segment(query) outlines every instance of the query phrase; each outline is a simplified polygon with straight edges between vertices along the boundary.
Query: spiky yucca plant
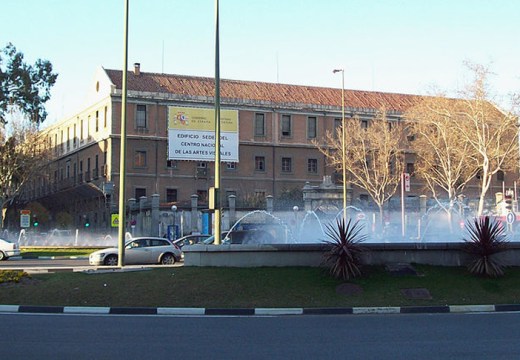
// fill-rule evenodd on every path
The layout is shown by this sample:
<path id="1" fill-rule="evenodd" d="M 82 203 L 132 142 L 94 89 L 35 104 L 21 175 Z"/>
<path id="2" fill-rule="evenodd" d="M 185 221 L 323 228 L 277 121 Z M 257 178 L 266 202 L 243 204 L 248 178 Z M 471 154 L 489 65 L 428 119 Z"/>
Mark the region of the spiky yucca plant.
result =
<path id="1" fill-rule="evenodd" d="M 465 249 L 467 253 L 471 254 L 473 258 L 468 265 L 468 269 L 472 274 L 484 276 L 495 277 L 503 276 L 504 272 L 503 270 L 504 266 L 494 255 L 507 249 L 508 242 L 505 235 L 504 227 L 500 221 L 492 219 L 488 216 L 484 216 L 476 219 L 472 222 L 467 222 L 466 227 L 469 234 L 469 238 L 464 240 L 466 244 Z"/>
<path id="2" fill-rule="evenodd" d="M 364 250 L 360 243 L 366 240 L 367 235 L 362 233 L 363 225 L 357 221 L 353 222 L 350 218 L 346 224 L 344 219 L 336 220 L 336 224 L 328 224 L 326 227 L 326 234 L 329 238 L 323 241 L 332 245 L 331 249 L 324 254 L 325 263 L 329 265 L 330 273 L 335 277 L 344 280 L 348 280 L 361 275 L 361 262 L 360 255 Z"/>

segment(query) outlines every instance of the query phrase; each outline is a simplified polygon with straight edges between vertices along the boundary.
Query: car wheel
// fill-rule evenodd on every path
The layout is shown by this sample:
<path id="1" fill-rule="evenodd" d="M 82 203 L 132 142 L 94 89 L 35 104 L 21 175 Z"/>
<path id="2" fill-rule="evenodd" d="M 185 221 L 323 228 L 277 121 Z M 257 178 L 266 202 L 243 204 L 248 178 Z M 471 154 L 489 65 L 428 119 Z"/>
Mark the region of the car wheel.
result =
<path id="1" fill-rule="evenodd" d="M 0 261 L 5 260 L 7 260 L 7 258 L 3 252 L 1 250 L 0 253 Z"/>
<path id="2" fill-rule="evenodd" d="M 118 257 L 115 255 L 108 255 L 104 260 L 104 265 L 109 266 L 117 266 L 118 262 Z"/>
<path id="3" fill-rule="evenodd" d="M 161 259 L 161 264 L 164 265 L 171 265 L 175 264 L 176 260 L 173 254 L 169 253 L 167 253 L 163 255 Z"/>

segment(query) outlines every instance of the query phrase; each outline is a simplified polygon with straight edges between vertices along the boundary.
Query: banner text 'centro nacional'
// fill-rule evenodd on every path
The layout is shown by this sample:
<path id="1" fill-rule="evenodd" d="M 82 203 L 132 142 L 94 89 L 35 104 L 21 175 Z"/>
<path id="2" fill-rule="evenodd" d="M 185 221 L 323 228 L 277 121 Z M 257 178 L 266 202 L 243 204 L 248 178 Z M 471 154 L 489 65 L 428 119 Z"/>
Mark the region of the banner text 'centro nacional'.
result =
<path id="1" fill-rule="evenodd" d="M 215 124 L 215 114 L 214 109 L 179 107 L 170 106 L 168 109 L 168 160 L 175 160 L 211 161 L 215 161 Z M 221 161 L 226 162 L 238 162 L 238 110 L 220 110 L 221 138 Z"/>

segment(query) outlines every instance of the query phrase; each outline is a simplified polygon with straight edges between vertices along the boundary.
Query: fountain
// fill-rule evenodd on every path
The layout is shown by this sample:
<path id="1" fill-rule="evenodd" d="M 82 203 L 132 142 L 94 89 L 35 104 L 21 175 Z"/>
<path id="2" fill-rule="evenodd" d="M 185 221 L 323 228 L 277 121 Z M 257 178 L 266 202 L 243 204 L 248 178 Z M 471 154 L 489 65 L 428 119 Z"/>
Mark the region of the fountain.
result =
<path id="1" fill-rule="evenodd" d="M 243 230 L 253 230 L 257 231 L 256 236 L 248 238 L 244 243 L 255 243 L 259 244 L 266 243 L 294 243 L 295 241 L 294 236 L 292 232 L 285 222 L 281 219 L 264 210 L 255 210 L 245 214 L 237 220 L 234 224 L 227 232 L 224 238 L 229 238 L 230 233 L 233 237 L 232 233 Z M 251 219 L 257 215 L 261 215 L 265 218 L 270 218 L 271 222 L 275 221 L 275 224 L 270 224 L 265 221 L 261 222 L 245 222 L 246 219 Z"/>

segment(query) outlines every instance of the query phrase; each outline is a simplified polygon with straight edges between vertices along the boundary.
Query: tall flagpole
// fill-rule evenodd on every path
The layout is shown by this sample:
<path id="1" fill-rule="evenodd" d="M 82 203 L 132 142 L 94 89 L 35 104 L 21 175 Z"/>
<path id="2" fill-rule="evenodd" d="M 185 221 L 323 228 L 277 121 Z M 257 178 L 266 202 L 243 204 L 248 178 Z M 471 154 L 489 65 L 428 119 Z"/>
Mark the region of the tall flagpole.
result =
<path id="1" fill-rule="evenodd" d="M 129 0 L 125 0 L 125 12 L 124 35 L 124 62 L 122 76 L 122 93 L 121 118 L 120 169 L 119 198 L 119 212 L 118 235 L 118 266 L 123 268 L 124 264 L 125 229 L 126 220 L 125 197 L 126 163 L 126 115 L 127 93 L 127 79 L 128 57 L 128 28 L 129 6 Z"/>
<path id="2" fill-rule="evenodd" d="M 214 182 L 215 196 L 215 209 L 214 214 L 215 232 L 214 243 L 217 245 L 221 244 L 221 212 L 220 189 L 220 168 L 221 164 L 220 145 L 220 75 L 219 52 L 219 1 L 215 0 L 215 32 L 216 36 L 215 41 L 215 178 Z"/>

